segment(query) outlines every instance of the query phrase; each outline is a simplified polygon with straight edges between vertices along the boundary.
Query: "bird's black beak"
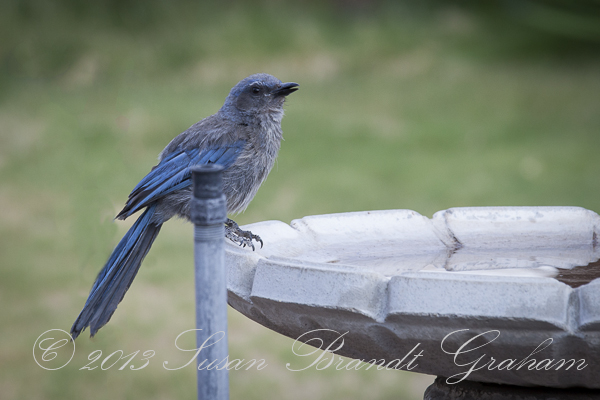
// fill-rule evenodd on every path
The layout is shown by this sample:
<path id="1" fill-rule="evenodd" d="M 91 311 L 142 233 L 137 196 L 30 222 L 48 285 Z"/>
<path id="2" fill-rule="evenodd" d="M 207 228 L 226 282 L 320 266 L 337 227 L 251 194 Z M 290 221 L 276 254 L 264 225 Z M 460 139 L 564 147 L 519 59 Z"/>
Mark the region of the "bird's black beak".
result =
<path id="1" fill-rule="evenodd" d="M 289 82 L 287 83 L 283 83 L 280 87 L 276 89 L 271 92 L 274 96 L 286 96 L 298 90 L 299 83 Z"/>

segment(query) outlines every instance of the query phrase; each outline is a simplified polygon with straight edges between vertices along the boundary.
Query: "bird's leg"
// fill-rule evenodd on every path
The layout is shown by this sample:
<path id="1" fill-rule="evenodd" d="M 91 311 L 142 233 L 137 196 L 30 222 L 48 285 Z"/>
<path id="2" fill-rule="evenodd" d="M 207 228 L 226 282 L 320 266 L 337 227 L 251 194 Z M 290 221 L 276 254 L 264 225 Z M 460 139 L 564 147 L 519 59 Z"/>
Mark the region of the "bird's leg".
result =
<path id="1" fill-rule="evenodd" d="M 260 242 L 262 249 L 263 245 L 263 241 L 259 236 L 254 234 L 250 231 L 241 230 L 236 222 L 228 218 L 225 224 L 225 236 L 232 241 L 237 244 L 243 247 L 247 246 L 252 247 L 253 251 L 256 249 L 253 243 L 253 240 Z"/>

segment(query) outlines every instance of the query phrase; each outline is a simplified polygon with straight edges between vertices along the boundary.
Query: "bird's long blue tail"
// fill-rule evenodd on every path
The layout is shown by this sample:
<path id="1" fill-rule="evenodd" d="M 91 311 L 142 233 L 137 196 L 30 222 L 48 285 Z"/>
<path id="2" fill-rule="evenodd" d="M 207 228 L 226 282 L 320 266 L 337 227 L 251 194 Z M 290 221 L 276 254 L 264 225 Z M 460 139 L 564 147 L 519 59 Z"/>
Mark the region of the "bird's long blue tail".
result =
<path id="1" fill-rule="evenodd" d="M 113 251 L 107 262 L 98 275 L 87 300 L 81 312 L 71 328 L 71 335 L 74 340 L 86 327 L 90 326 L 90 335 L 94 336 L 97 331 L 108 322 L 130 286 L 138 271 L 142 261 L 148 252 L 160 230 L 162 224 L 157 224 L 150 222 L 155 212 L 156 204 L 152 204 L 143 213 L 125 235 Z"/>

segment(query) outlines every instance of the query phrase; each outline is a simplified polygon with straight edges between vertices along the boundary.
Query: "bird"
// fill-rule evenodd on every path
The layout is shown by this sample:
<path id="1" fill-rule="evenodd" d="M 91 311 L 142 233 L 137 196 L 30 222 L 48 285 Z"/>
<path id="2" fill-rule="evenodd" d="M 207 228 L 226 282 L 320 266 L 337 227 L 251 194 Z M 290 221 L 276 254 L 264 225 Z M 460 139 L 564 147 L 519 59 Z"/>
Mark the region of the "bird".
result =
<path id="1" fill-rule="evenodd" d="M 228 214 L 236 214 L 245 210 L 273 167 L 280 148 L 283 133 L 281 123 L 284 113 L 284 103 L 287 96 L 299 89 L 299 84 L 294 82 L 284 83 L 272 75 L 260 73 L 251 75 L 241 80 L 231 89 L 222 107 L 214 114 L 199 121 L 170 141 L 158 156 L 159 163 L 133 188 L 123 209 L 117 214 L 116 219 L 123 220 L 142 210 L 141 214 L 117 245 L 96 278 L 83 308 L 72 326 L 70 333 L 73 341 L 89 326 L 91 338 L 109 321 L 134 279 L 142 262 L 160 231 L 162 224 L 175 216 L 190 221 L 190 208 L 192 195 L 191 170 L 195 165 L 218 164 L 223 167 L 223 191 L 226 197 Z M 241 230 L 235 221 L 228 218 L 225 224 L 225 237 L 242 246 L 254 247 L 253 241 L 263 244 L 262 239 L 248 231 Z"/>

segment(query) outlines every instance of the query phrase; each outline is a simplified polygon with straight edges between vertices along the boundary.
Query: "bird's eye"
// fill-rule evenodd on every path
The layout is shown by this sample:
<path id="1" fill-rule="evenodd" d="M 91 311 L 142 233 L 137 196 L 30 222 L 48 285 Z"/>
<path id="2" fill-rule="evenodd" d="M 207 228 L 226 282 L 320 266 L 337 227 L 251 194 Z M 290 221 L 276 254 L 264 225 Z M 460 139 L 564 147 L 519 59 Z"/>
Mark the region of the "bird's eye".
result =
<path id="1" fill-rule="evenodd" d="M 252 93 L 254 94 L 258 94 L 260 92 L 260 88 L 256 87 L 253 87 L 252 89 Z"/>

